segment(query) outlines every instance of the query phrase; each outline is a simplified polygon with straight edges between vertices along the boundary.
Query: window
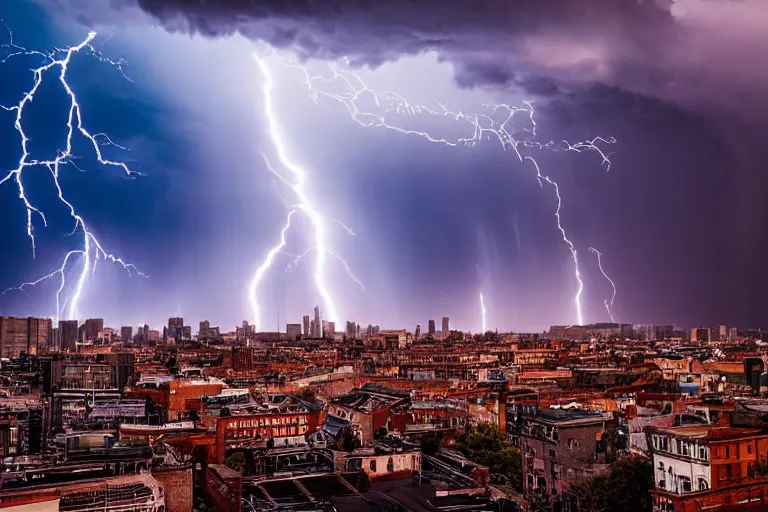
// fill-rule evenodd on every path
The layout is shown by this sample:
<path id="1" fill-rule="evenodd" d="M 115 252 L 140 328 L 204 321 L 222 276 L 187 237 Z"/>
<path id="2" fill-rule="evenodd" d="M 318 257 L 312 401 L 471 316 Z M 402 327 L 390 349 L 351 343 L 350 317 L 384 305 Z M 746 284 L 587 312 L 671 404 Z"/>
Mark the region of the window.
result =
<path id="1" fill-rule="evenodd" d="M 681 492 L 691 492 L 692 489 L 691 482 L 690 478 L 686 477 L 679 477 L 680 481 L 680 488 Z"/>
<path id="2" fill-rule="evenodd" d="M 549 455 L 550 459 L 555 459 L 556 457 L 556 451 L 553 449 L 549 449 Z"/>
<path id="3" fill-rule="evenodd" d="M 528 474 L 530 475 L 527 476 L 527 480 L 529 488 L 533 488 L 534 484 L 534 479 L 533 475 Z"/>
<path id="4" fill-rule="evenodd" d="M 747 453 L 750 454 L 752 453 L 752 444 L 748 444 L 747 447 Z"/>
<path id="5" fill-rule="evenodd" d="M 666 483 L 664 479 L 658 481 L 658 488 L 661 489 L 666 489 Z"/>
<path id="6" fill-rule="evenodd" d="M 701 477 L 700 477 L 698 481 L 698 489 L 701 490 L 707 490 L 708 488 L 708 484 L 705 478 Z"/>
<path id="7" fill-rule="evenodd" d="M 393 458 L 391 457 L 389 457 L 387 464 L 387 472 L 391 473 L 394 471 L 394 467 Z"/>
<path id="8" fill-rule="evenodd" d="M 699 447 L 699 458 L 705 460 L 707 460 L 707 451 L 705 447 Z"/>
<path id="9" fill-rule="evenodd" d="M 578 449 L 580 445 L 579 441 L 576 439 L 571 438 L 571 439 L 568 440 L 568 448 L 572 450 L 574 449 Z"/>
<path id="10" fill-rule="evenodd" d="M 726 446 L 725 449 L 725 458 L 730 458 L 730 446 Z"/>
<path id="11" fill-rule="evenodd" d="M 370 471 L 372 472 L 376 472 L 376 460 L 374 459 L 372 459 L 369 464 Z"/>

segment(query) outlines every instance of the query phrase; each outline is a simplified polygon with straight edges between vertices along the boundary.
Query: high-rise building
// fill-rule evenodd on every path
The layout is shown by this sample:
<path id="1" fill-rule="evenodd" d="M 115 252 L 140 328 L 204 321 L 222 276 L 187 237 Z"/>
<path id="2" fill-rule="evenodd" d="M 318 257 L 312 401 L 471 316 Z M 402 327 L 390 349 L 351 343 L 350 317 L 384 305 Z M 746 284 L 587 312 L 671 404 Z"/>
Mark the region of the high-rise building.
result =
<path id="1" fill-rule="evenodd" d="M 204 340 L 209 339 L 210 321 L 204 320 L 199 322 L 198 340 Z"/>
<path id="2" fill-rule="evenodd" d="M 191 340 L 192 338 L 192 333 L 191 326 L 186 325 L 182 327 L 182 339 L 187 340 Z"/>
<path id="3" fill-rule="evenodd" d="M 120 338 L 123 343 L 131 343 L 133 340 L 133 326 L 122 326 L 120 329 Z"/>
<path id="4" fill-rule="evenodd" d="M 446 335 L 450 332 L 450 328 L 449 317 L 442 317 L 442 332 L 445 336 Z"/>
<path id="5" fill-rule="evenodd" d="M 433 335 L 435 334 L 436 330 L 435 320 L 430 319 L 428 322 L 428 334 Z"/>
<path id="6" fill-rule="evenodd" d="M 6 317 L 0 317 L 0 357 L 6 357 L 10 358 L 17 357 L 23 352 L 28 351 L 28 322 L 27 318 Z"/>
<path id="7" fill-rule="evenodd" d="M 304 335 L 305 337 L 309 337 L 311 336 L 310 327 L 310 319 L 309 315 L 305 315 L 303 318 L 303 329 Z"/>
<path id="8" fill-rule="evenodd" d="M 737 328 L 732 326 L 729 330 L 728 335 L 728 341 L 731 342 L 735 342 L 737 338 L 738 332 Z"/>
<path id="9" fill-rule="evenodd" d="M 295 340 L 301 337 L 302 328 L 302 324 L 286 324 L 286 333 L 287 337 L 291 340 Z"/>
<path id="10" fill-rule="evenodd" d="M 89 318 L 78 328 L 78 338 L 82 341 L 94 341 L 98 339 L 99 334 L 104 328 L 104 322 L 103 318 Z"/>
<path id="11" fill-rule="evenodd" d="M 30 354 L 38 354 L 42 350 L 49 350 L 49 342 L 52 326 L 52 320 L 49 318 L 38 318 L 28 317 L 28 329 L 29 335 L 28 350 Z"/>
<path id="12" fill-rule="evenodd" d="M 48 350 L 51 337 L 52 327 L 50 319 L 29 317 L 21 318 L 2 316 L 0 320 L 0 357 L 14 358 L 19 356 L 22 352 L 34 354 L 43 349 Z"/>
<path id="13" fill-rule="evenodd" d="M 164 339 L 168 340 L 172 339 L 175 340 L 180 339 L 183 333 L 184 322 L 182 317 L 171 317 L 168 321 L 167 329 L 164 335 Z"/>
<path id="14" fill-rule="evenodd" d="M 322 337 L 322 333 L 321 329 L 322 327 L 320 314 L 319 307 L 315 305 L 314 312 L 314 318 L 315 330 L 314 337 L 318 338 Z"/>
<path id="15" fill-rule="evenodd" d="M 631 339 L 635 338 L 635 332 L 633 324 L 620 324 L 619 328 L 621 337 L 627 339 Z"/>
<path id="16" fill-rule="evenodd" d="M 76 342 L 78 339 L 78 320 L 60 320 L 58 324 L 60 333 L 60 346 L 62 350 L 74 351 Z"/>
<path id="17" fill-rule="evenodd" d="M 60 351 L 61 349 L 61 333 L 59 327 L 52 327 L 51 331 L 50 348 L 51 350 Z"/>
<path id="18" fill-rule="evenodd" d="M 330 320 L 327 324 L 327 329 L 324 335 L 327 338 L 333 338 L 335 335 L 335 322 L 331 321 Z"/>
<path id="19" fill-rule="evenodd" d="M 416 324 L 415 332 L 414 337 L 416 340 L 420 339 L 421 335 L 421 324 Z"/>
<path id="20" fill-rule="evenodd" d="M 707 328 L 695 328 L 691 329 L 690 336 L 690 341 L 697 341 L 709 343 L 711 340 L 711 330 Z"/>

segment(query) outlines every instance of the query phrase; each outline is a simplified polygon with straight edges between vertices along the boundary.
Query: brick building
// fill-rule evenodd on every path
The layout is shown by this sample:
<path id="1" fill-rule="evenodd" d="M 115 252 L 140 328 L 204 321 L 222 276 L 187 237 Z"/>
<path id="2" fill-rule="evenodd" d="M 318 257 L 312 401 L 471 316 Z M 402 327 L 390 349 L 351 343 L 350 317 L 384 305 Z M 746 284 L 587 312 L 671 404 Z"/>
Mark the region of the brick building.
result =
<path id="1" fill-rule="evenodd" d="M 273 414 L 257 414 L 220 417 L 216 419 L 216 463 L 223 463 L 227 449 L 249 446 L 255 442 L 264 442 L 272 439 L 275 446 L 303 444 L 305 435 L 315 431 L 319 423 L 320 413 L 307 411 L 305 412 L 289 412 Z"/>
<path id="2" fill-rule="evenodd" d="M 666 428 L 650 427 L 645 430 L 653 459 L 655 489 L 651 490 L 656 510 L 683 512 L 706 509 L 715 509 L 740 502 L 735 495 L 742 494 L 748 496 L 747 504 L 761 503 L 768 507 L 768 478 L 755 478 L 755 468 L 768 451 L 768 435 L 762 434 L 760 429 L 702 426 L 693 426 Z"/>
<path id="3" fill-rule="evenodd" d="M 544 498 L 553 503 L 565 502 L 570 483 L 580 478 L 588 477 L 605 470 L 615 460 L 617 448 L 620 442 L 616 434 L 617 420 L 611 413 L 602 413 L 576 409 L 538 409 L 535 414 L 522 416 L 518 439 L 523 458 L 523 478 L 524 492 L 527 498 Z"/>
<path id="4" fill-rule="evenodd" d="M 39 348 L 48 350 L 52 330 L 51 319 L 28 317 L 22 318 L 4 316 L 0 318 L 0 357 L 14 358 L 19 356 L 22 352 L 36 354 Z"/>

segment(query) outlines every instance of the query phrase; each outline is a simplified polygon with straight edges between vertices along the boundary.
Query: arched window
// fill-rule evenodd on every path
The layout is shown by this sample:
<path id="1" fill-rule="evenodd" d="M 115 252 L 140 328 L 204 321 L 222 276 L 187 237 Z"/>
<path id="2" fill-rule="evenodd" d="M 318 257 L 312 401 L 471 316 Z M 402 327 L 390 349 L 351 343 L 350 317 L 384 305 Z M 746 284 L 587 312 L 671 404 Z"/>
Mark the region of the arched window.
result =
<path id="1" fill-rule="evenodd" d="M 377 460 L 373 459 L 370 461 L 369 468 L 370 466 L 370 471 L 375 472 L 376 472 L 376 461 Z"/>

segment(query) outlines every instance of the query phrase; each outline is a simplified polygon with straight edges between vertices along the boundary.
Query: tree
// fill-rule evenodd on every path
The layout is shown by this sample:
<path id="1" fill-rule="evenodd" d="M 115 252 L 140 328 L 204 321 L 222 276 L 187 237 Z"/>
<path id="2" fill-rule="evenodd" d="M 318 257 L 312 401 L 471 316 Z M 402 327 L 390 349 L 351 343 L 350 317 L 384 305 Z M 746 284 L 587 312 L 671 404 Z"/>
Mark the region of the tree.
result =
<path id="1" fill-rule="evenodd" d="M 353 452 L 357 444 L 354 435 L 350 427 L 343 427 L 339 432 L 334 444 L 334 450 L 340 451 Z"/>
<path id="2" fill-rule="evenodd" d="M 646 460 L 640 457 L 629 457 L 620 460 L 611 465 L 608 471 L 594 476 L 576 481 L 570 486 L 569 493 L 576 501 L 577 510 L 588 512 L 607 512 L 617 510 L 624 512 L 648 512 L 652 510 L 652 503 L 650 491 L 653 487 L 653 469 L 651 464 Z"/>
<path id="3" fill-rule="evenodd" d="M 314 389 L 309 387 L 305 387 L 299 392 L 298 397 L 303 400 L 307 402 L 313 403 L 316 399 L 316 395 Z"/>
<path id="4" fill-rule="evenodd" d="M 507 477 L 515 490 L 522 491 L 522 456 L 518 449 L 510 445 L 505 436 L 496 425 L 489 423 L 482 423 L 474 427 L 469 426 L 465 432 L 456 435 L 457 447 L 469 460 L 488 467 L 490 473 L 498 473 Z"/>
<path id="5" fill-rule="evenodd" d="M 245 456 L 243 452 L 236 452 L 226 457 L 224 461 L 224 465 L 235 471 L 242 472 L 245 465 Z"/>
<path id="6" fill-rule="evenodd" d="M 441 445 L 442 441 L 442 434 L 437 432 L 430 432 L 421 437 L 420 443 L 420 447 L 422 452 L 428 455 L 435 455 L 438 451 Z"/>

